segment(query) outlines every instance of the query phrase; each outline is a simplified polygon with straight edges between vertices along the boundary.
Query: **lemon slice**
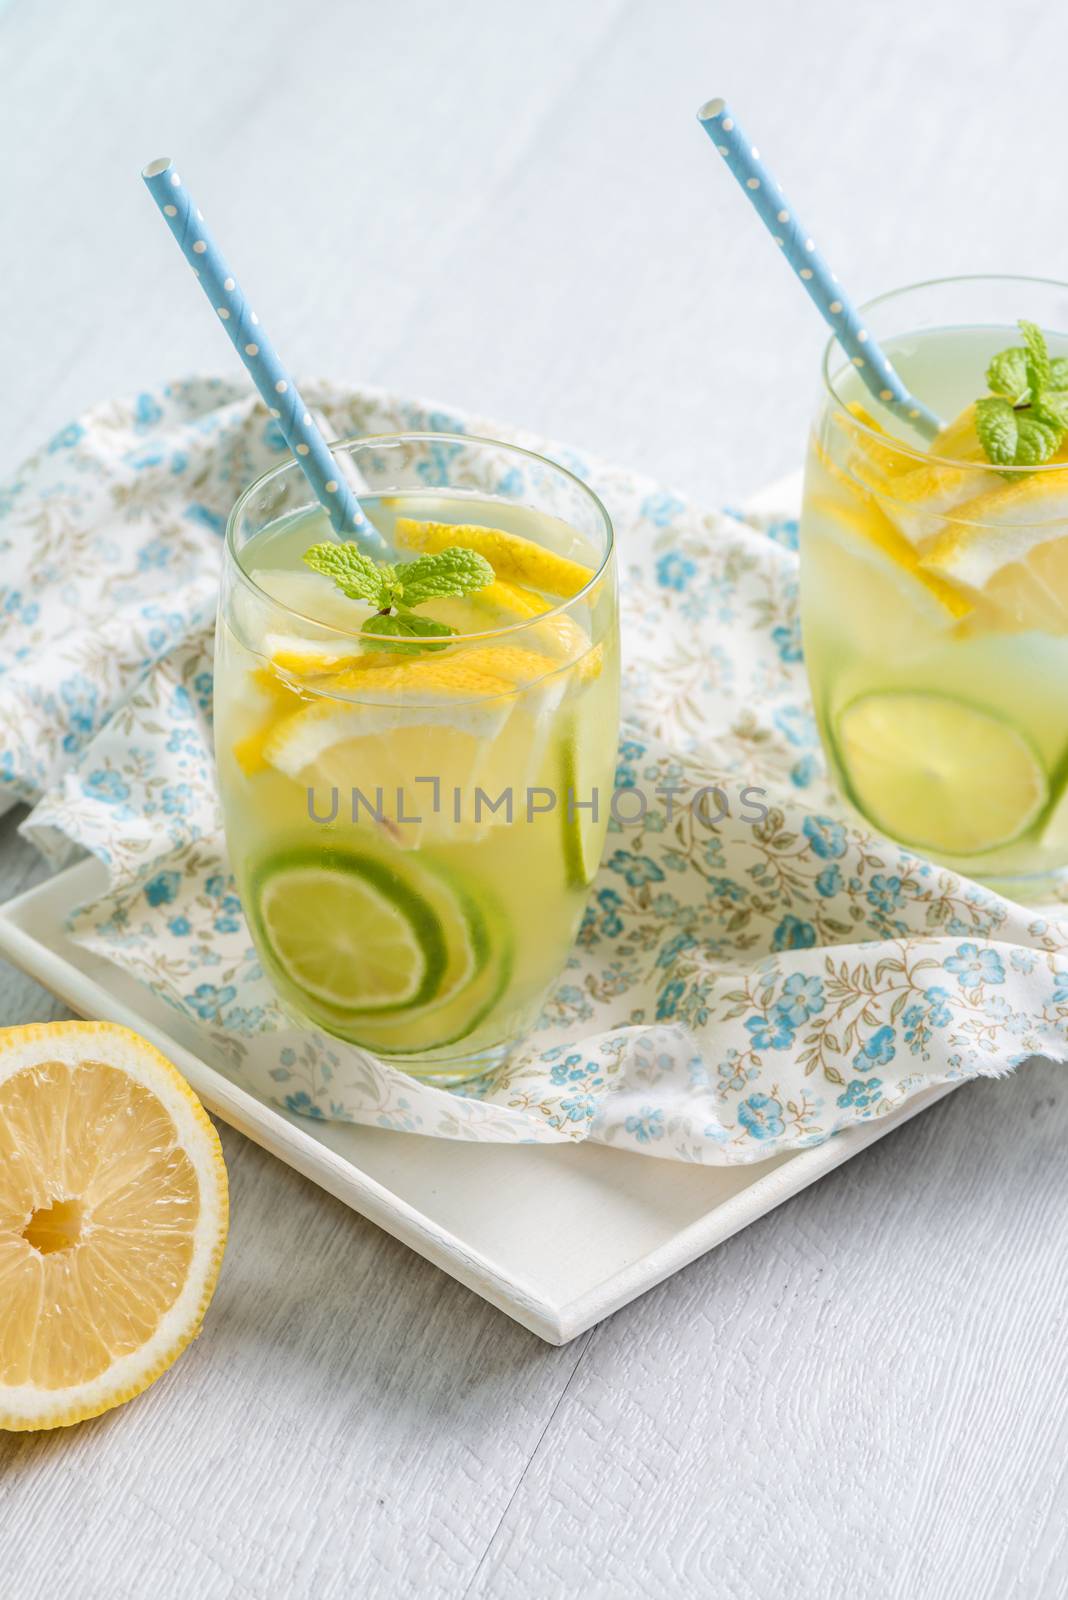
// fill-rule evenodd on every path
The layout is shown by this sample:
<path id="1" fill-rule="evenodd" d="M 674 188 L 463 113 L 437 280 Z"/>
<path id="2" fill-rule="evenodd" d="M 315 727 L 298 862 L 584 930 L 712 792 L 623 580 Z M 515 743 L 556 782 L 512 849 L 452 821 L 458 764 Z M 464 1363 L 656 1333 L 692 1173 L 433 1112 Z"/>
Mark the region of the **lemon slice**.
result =
<path id="1" fill-rule="evenodd" d="M 997 716 L 964 702 L 935 694 L 889 691 L 867 695 L 851 703 L 838 717 L 834 736 L 847 787 L 858 807 L 876 827 L 901 843 L 940 855 L 969 856 L 1007 845 L 1027 831 L 1047 804 L 1047 777 L 1032 747 L 1016 729 Z"/>
<path id="2" fill-rule="evenodd" d="M 274 964 L 305 1000 L 346 1014 L 393 1011 L 425 1002 L 438 993 L 448 960 L 443 926 L 429 903 L 406 878 L 372 856 L 309 851 L 269 862 L 259 875 L 253 887 L 253 913 Z"/>
<path id="3" fill-rule="evenodd" d="M 922 552 L 922 566 L 973 591 L 982 591 L 994 575 L 1004 567 L 1027 560 L 1039 547 L 1065 541 L 1065 526 L 1068 521 L 1068 469 L 1040 471 L 989 489 L 955 507 L 952 520 Z"/>
<path id="4" fill-rule="evenodd" d="M 936 456 L 942 452 L 961 461 L 959 466 L 940 460 L 923 460 L 900 446 L 858 405 L 834 416 L 852 448 L 845 464 L 850 475 L 867 489 L 905 540 L 915 547 L 936 536 L 944 526 L 944 517 L 958 504 L 981 493 L 988 484 L 990 475 L 968 409 L 944 429 L 931 449 Z"/>
<path id="5" fill-rule="evenodd" d="M 492 779 L 495 792 L 503 785 L 493 774 L 506 773 L 521 792 L 550 732 L 552 715 L 565 691 L 568 672 L 548 656 L 516 646 L 496 645 L 457 653 L 416 658 L 372 657 L 330 680 L 331 697 L 322 697 L 275 722 L 262 742 L 261 759 L 298 785 L 302 793 L 293 798 L 294 816 L 305 816 L 305 794 L 310 790 L 317 819 L 339 810 L 361 824 L 374 822 L 401 849 L 411 849 L 439 837 L 477 839 L 502 819 L 484 803 L 475 810 L 476 792 Z"/>
<path id="6" fill-rule="evenodd" d="M 529 633 L 540 648 L 547 649 L 562 660 L 576 664 L 580 681 L 586 681 L 600 675 L 603 668 L 604 651 L 602 644 L 592 645 L 588 632 L 572 617 L 565 614 L 547 616 L 541 623 L 534 621 L 554 609 L 555 602 L 521 585 L 497 579 L 470 597 L 477 603 L 487 605 L 510 620 L 535 622 Z"/>
<path id="7" fill-rule="evenodd" d="M 490 562 L 498 579 L 543 590 L 566 599 L 578 594 L 594 576 L 593 570 L 523 537 L 481 525 L 452 524 L 399 517 L 395 525 L 395 537 L 402 548 L 413 551 L 435 553 L 452 545 L 475 550 Z"/>
<path id="8" fill-rule="evenodd" d="M 817 515 L 829 525 L 845 532 L 852 538 L 858 537 L 874 546 L 898 568 L 928 590 L 952 617 L 964 616 L 973 609 L 973 600 L 950 581 L 923 565 L 915 548 L 891 522 L 872 498 L 855 487 L 843 494 L 827 495 L 813 494 L 808 497 L 811 514 Z"/>
<path id="9" fill-rule="evenodd" d="M 352 665 L 367 652 L 355 642 L 310 639 L 294 634 L 268 633 L 264 639 L 264 653 L 276 671 L 299 677 L 313 677 L 334 672 Z"/>
<path id="10" fill-rule="evenodd" d="M 427 658 L 407 660 L 369 656 L 366 661 L 336 676 L 330 683 L 331 698 L 322 697 L 275 721 L 263 743 L 263 759 L 289 776 L 299 776 L 334 748 L 354 738 L 378 737 L 396 728 L 446 723 L 457 731 L 491 738 L 511 712 L 516 682 L 524 663 L 511 662 L 512 674 L 508 676 L 504 650 L 494 652 L 494 670 L 490 670 L 483 651 L 435 660 Z M 324 782 L 344 781 L 349 772 L 329 763 L 316 775 Z M 364 697 L 357 701 L 342 696 L 357 691 Z M 363 780 L 371 782 L 374 774 L 365 766 Z"/>
<path id="11" fill-rule="evenodd" d="M 124 1028 L 101 1022 L 57 1022 L 3 1030 L 0 1048 L 0 1429 L 29 1430 L 67 1425 L 104 1412 L 143 1391 L 173 1363 L 197 1333 L 216 1283 L 226 1239 L 228 1215 L 226 1172 L 217 1134 L 199 1102 L 176 1070 L 149 1043 Z"/>
<path id="12" fill-rule="evenodd" d="M 851 447 L 849 464 L 863 481 L 874 486 L 885 487 L 915 468 L 917 461 L 915 455 L 898 446 L 878 421 L 860 403 L 851 403 L 844 410 L 835 412 L 834 421 L 848 440 Z"/>
<path id="13" fill-rule="evenodd" d="M 242 696 L 249 702 L 247 709 L 254 722 L 252 730 L 233 743 L 232 754 L 246 776 L 252 776 L 268 766 L 264 753 L 265 746 L 279 720 L 287 715 L 293 715 L 305 702 L 293 686 L 285 679 L 269 669 L 261 668 L 249 673 L 246 680 L 247 693 Z"/>

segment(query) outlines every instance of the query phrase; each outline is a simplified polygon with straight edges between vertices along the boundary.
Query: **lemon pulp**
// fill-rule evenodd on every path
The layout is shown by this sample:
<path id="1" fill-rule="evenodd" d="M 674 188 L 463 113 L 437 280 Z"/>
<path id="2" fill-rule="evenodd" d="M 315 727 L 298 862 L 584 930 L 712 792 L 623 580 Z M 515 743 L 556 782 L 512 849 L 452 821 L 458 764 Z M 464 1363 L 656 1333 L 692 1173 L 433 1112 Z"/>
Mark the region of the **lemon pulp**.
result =
<path id="1" fill-rule="evenodd" d="M 194 1095 L 171 1065 L 145 1040 L 113 1024 L 67 1022 L 6 1029 L 0 1041 L 0 1427 L 19 1430 L 66 1425 L 108 1409 L 142 1391 L 176 1359 L 198 1329 L 217 1278 L 228 1225 L 226 1177 L 218 1137 Z"/>

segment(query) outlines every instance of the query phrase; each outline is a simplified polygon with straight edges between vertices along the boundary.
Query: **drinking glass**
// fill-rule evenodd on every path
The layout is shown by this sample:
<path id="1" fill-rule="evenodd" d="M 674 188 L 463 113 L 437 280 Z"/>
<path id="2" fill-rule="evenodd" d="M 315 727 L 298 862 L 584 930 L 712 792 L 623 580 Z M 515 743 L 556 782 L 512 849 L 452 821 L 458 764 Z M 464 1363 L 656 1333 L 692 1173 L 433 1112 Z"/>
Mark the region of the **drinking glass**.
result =
<path id="1" fill-rule="evenodd" d="M 496 573 L 486 589 L 424 608 L 456 631 L 440 639 L 367 638 L 364 611 L 301 560 L 307 547 L 333 536 L 294 461 L 267 473 L 241 495 L 228 521 L 217 636 L 215 682 L 217 761 L 228 849 L 255 947 L 287 1011 L 438 1083 L 454 1083 L 497 1066 L 530 1027 L 569 952 L 603 845 L 615 765 L 618 722 L 619 645 L 612 527 L 597 496 L 565 468 L 518 447 L 466 436 L 415 433 L 346 440 L 331 448 L 369 516 L 402 561 L 458 542 L 485 552 Z"/>
<path id="2" fill-rule="evenodd" d="M 1043 279 L 977 277 L 920 284 L 882 297 L 863 309 L 866 324 L 911 391 L 945 420 L 933 443 L 874 402 L 835 339 L 828 344 L 823 365 L 823 392 L 808 451 L 801 530 L 802 614 L 805 655 L 822 743 L 841 791 L 870 824 L 900 843 L 970 876 L 1029 897 L 1043 892 L 1068 859 L 1068 459 L 1064 446 L 1041 467 L 997 469 L 986 457 L 976 431 L 974 401 L 987 392 L 986 369 L 996 352 L 1022 343 L 1016 319 L 1030 319 L 1044 330 L 1052 357 L 1068 356 L 1068 286 Z"/>

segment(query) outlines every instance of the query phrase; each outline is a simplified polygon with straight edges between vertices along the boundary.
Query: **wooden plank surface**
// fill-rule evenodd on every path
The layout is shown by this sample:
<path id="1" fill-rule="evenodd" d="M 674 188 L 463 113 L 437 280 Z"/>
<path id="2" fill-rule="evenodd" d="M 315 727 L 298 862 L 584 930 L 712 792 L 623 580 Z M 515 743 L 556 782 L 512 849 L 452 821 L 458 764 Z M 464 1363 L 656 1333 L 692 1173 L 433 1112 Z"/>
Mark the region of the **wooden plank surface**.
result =
<path id="1" fill-rule="evenodd" d="M 921 276 L 980 269 L 1067 273 L 1068 240 L 1055 182 L 1068 116 L 1062 91 L 1068 20 L 1054 0 L 944 0 L 925 8 L 820 1 L 598 0 L 321 1 L 297 8 L 272 0 L 11 1 L 0 11 L 4 417 L 0 462 L 7 467 L 90 402 L 194 369 L 226 369 L 230 358 L 140 186 L 138 167 L 167 150 L 183 167 L 293 368 L 434 395 L 628 461 L 711 502 L 734 501 L 799 460 L 822 334 L 692 122 L 701 99 L 728 92 L 841 275 L 860 297 Z M 235 1201 L 232 1241 L 206 1334 L 171 1373 L 133 1405 L 67 1434 L 0 1442 L 0 1562 L 5 1600 L 277 1600 L 365 1596 L 843 1596 L 925 1600 L 1068 1596 L 1068 1414 L 1062 1370 L 1068 1303 L 1068 1097 L 1053 1067 L 965 1090 L 568 1348 L 551 1350 L 237 1136 L 223 1130 Z M 29 885 L 43 870 L 8 818 L 0 827 L 0 896 Z M 0 1021 L 56 1015 L 44 992 L 7 970 L 0 973 Z"/>

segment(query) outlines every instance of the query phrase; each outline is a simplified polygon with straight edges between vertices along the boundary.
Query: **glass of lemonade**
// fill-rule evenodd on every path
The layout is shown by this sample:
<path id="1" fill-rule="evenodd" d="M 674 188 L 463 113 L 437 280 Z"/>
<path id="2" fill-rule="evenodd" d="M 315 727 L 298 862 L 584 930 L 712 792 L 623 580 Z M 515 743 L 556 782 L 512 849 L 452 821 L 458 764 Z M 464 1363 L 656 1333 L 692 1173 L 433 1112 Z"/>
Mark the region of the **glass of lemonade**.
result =
<path id="1" fill-rule="evenodd" d="M 294 461 L 269 472 L 241 495 L 229 520 L 216 649 L 216 752 L 228 848 L 255 946 L 285 1008 L 293 1015 L 438 1083 L 455 1083 L 495 1067 L 530 1027 L 568 955 L 602 848 L 615 768 L 619 685 L 618 619 L 612 525 L 596 495 L 564 468 L 524 450 L 467 436 L 407 434 L 347 440 L 332 449 L 396 564 L 448 548 L 476 549 L 493 566 L 492 580 L 473 593 L 427 601 L 418 612 L 454 631 L 427 641 L 375 635 L 377 613 L 304 562 L 305 551 L 335 537 Z"/>
<path id="2" fill-rule="evenodd" d="M 917 852 L 1025 898 L 1042 892 L 1068 860 L 1068 432 L 1041 466 L 994 466 L 977 431 L 975 401 L 988 394 L 987 370 L 995 354 L 1023 344 L 1018 318 L 1042 328 L 1058 383 L 1068 372 L 1068 286 L 1025 278 L 968 278 L 920 285 L 879 298 L 864 309 L 866 323 L 910 391 L 945 422 L 932 442 L 872 397 L 836 341 L 830 341 L 824 361 L 824 391 L 807 458 L 801 536 L 803 642 L 818 723 L 829 763 L 845 795 L 874 827 Z M 1021 393 L 1013 415 L 1021 420 L 1033 410 Z"/>

